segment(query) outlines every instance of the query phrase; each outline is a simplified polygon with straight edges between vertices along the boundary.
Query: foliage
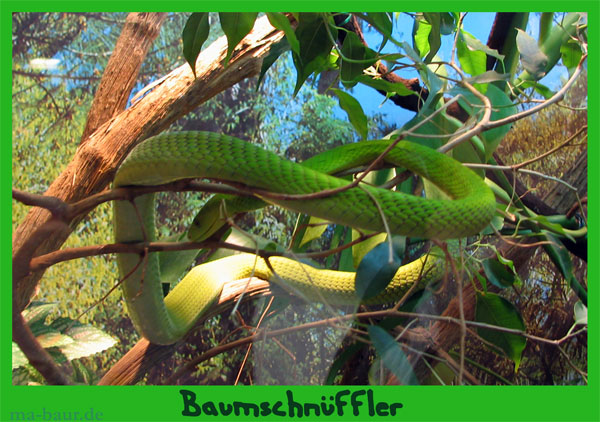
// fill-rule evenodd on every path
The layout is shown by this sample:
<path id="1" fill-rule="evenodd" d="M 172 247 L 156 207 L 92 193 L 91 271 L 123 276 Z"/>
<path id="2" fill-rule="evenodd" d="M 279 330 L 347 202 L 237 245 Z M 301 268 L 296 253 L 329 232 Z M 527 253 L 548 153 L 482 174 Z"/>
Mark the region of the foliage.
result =
<path id="1" fill-rule="evenodd" d="M 386 135 L 449 150 L 458 161 L 482 165 L 481 174 L 495 172 L 495 157 L 501 156 L 508 164 L 519 163 L 548 151 L 586 125 L 586 83 L 583 77 L 567 92 L 566 100 L 528 115 L 537 103 L 548 100 L 567 83 L 566 79 L 551 87 L 545 76 L 562 66 L 573 76 L 586 52 L 586 25 L 579 14 L 542 14 L 537 38 L 524 26 L 508 36 L 502 48 L 491 48 L 466 29 L 464 13 L 427 13 L 402 16 L 388 13 L 266 13 L 270 23 L 285 33 L 285 38 L 270 49 L 258 77 L 226 90 L 176 122 L 170 130 L 205 130 L 229 133 L 299 162 L 340 144 Z M 472 282 L 477 294 L 475 320 L 481 325 L 468 335 L 463 346 L 449 350 L 450 356 L 461 357 L 466 366 L 458 369 L 448 360 L 433 366 L 423 360 L 411 362 L 412 344 L 400 338 L 406 329 L 429 329 L 427 318 L 372 320 L 367 324 L 355 319 L 352 331 L 335 357 L 343 331 L 326 326 L 253 345 L 254 355 L 248 360 L 244 349 L 203 362 L 178 382 L 285 384 L 278 374 L 283 367 L 297 383 L 325 383 L 331 363 L 342 372 L 342 379 L 351 379 L 354 359 L 362 358 L 373 374 L 387 371 L 402 383 L 452 383 L 462 379 L 465 368 L 484 384 L 573 383 L 586 382 L 586 337 L 571 337 L 563 350 L 569 365 L 551 368 L 558 351 L 547 344 L 532 344 L 520 331 L 548 338 L 559 338 L 583 322 L 584 303 L 575 301 L 585 293 L 586 264 L 572 260 L 562 243 L 581 232 L 540 217 L 523 204 L 506 177 L 499 176 L 499 214 L 493 225 L 469 242 L 469 252 L 462 255 L 460 269 L 467 276 L 458 287 L 441 281 L 440 287 L 415 294 L 403 305 L 416 314 L 439 314 L 448 305 L 455 289 Z M 13 184 L 40 194 L 59 173 L 76 148 L 97 79 L 116 38 L 115 20 L 123 21 L 123 14 L 15 14 L 13 105 Z M 139 76 L 138 89 L 185 59 L 195 73 L 195 62 L 202 48 L 224 33 L 229 45 L 223 66 L 227 66 L 239 41 L 249 32 L 259 15 L 255 13 L 171 14 Z M 360 235 L 357 231 L 269 207 L 242 216 L 235 223 L 244 230 L 290 247 L 293 254 L 344 246 Z M 96 303 L 115 281 L 113 258 L 94 258 L 52 266 L 44 280 L 39 298 L 60 303 L 60 312 L 76 320 L 76 314 Z M 332 269 L 357 269 L 357 283 L 370 297 L 383 287 L 402 260 L 422 246 L 422 239 L 394 239 L 393 257 L 385 234 L 315 261 Z M 175 368 L 226 339 L 241 338 L 262 322 L 271 305 L 264 303 L 240 308 L 234 320 L 228 313 L 208 321 L 170 360 L 155 368 L 146 378 L 147 383 L 159 383 Z M 124 342 L 98 366 L 110 365 L 135 337 L 114 294 L 79 319 L 117 335 Z M 159 231 L 166 236 L 184 230 L 206 197 L 188 193 L 159 196 Z M 537 264 L 533 274 L 517 277 L 518 269 L 498 251 L 496 233 L 511 237 L 511 243 L 530 237 L 555 242 L 530 261 Z M 578 147 L 563 148 L 528 168 L 554 177 L 540 184 L 538 175 L 518 177 L 541 197 L 587 147 L 583 141 Z M 366 87 L 400 103 L 400 97 L 415 97 L 420 102 L 415 116 L 406 122 L 384 122 L 381 115 L 366 112 L 368 100 L 357 92 Z M 323 305 L 287 305 L 282 303 L 261 325 L 270 329 L 320 321 L 339 313 Z M 110 237 L 110 207 L 102 206 L 90 213 L 65 246 L 106 243 Z M 429 184 L 410 176 L 395 188 L 402 191 L 431 196 L 440 195 Z M 383 61 L 393 70 L 416 77 L 422 86 L 415 91 L 405 79 L 400 82 L 378 72 Z M 58 68 L 32 77 L 32 56 L 59 59 Z M 402 175 L 404 169 L 390 169 L 367 180 L 382 185 Z M 413 30 L 407 39 L 400 38 L 394 28 L 401 17 L 412 21 Z M 352 19 L 372 31 L 368 43 L 379 48 L 369 47 L 349 24 Z M 13 213 L 13 226 L 22 220 L 27 208 L 17 203 Z M 488 122 L 515 116 L 516 123 L 490 127 Z M 65 298 L 77 298 L 78 309 L 68 309 Z M 328 72 L 337 76 L 333 82 L 321 84 Z M 44 26 L 53 42 L 46 42 L 40 27 Z M 370 343 L 373 347 L 363 354 L 361 343 Z M 338 315 L 352 315 L 357 309 L 345 309 Z M 320 228 L 306 229 L 308 223 L 321 223 Z M 452 103 L 459 105 L 463 115 L 452 110 Z M 546 298 L 553 298 L 553 306 L 543 306 Z M 558 325 L 560 312 L 570 315 Z M 530 15 L 516 14 L 523 24 Z M 328 380 L 340 380 L 332 371 Z M 375 375 L 371 382 L 386 382 Z M 62 164 L 47 167 L 49 161 Z"/>
<path id="2" fill-rule="evenodd" d="M 67 370 L 74 373 L 74 381 L 91 384 L 95 381 L 93 373 L 87 368 L 83 362 L 75 360 L 99 353 L 113 346 L 117 342 L 114 338 L 102 331 L 88 324 L 83 324 L 69 318 L 59 318 L 49 323 L 45 322 L 48 316 L 56 306 L 56 304 L 35 302 L 29 305 L 27 309 L 23 311 L 23 316 L 37 340 L 47 351 L 57 363 L 65 366 Z M 26 381 L 26 373 L 36 379 L 35 371 L 17 345 L 13 341 L 12 346 L 12 370 L 24 369 L 20 371 L 16 371 L 13 376 L 21 383 Z"/>

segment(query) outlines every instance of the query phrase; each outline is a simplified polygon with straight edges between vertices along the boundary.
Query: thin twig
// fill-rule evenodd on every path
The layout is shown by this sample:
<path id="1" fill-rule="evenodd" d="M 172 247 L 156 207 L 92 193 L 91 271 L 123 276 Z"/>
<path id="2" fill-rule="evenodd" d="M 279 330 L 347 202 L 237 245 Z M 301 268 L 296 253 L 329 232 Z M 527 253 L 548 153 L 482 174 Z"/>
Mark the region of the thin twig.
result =
<path id="1" fill-rule="evenodd" d="M 473 129 L 447 143 L 437 150 L 441 152 L 446 152 L 473 137 L 485 131 L 498 127 L 512 123 L 534 114 L 551 105 L 555 104 L 563 99 L 567 92 L 575 82 L 583 70 L 583 64 L 587 58 L 587 54 L 583 53 L 579 63 L 575 70 L 564 86 L 545 102 L 523 111 L 498 120 L 490 121 L 484 117 Z M 480 98 L 481 94 L 469 84 L 463 81 L 463 84 L 474 94 Z M 485 105 L 490 100 L 485 97 L 486 101 L 481 98 Z M 486 106 L 486 113 L 488 112 Z M 458 71 L 461 70 L 457 67 Z M 491 112 L 491 108 L 488 110 Z"/>
<path id="2" fill-rule="evenodd" d="M 148 252 L 179 251 L 197 249 L 215 249 L 224 248 L 246 253 L 255 254 L 256 249 L 225 242 L 208 240 L 200 242 L 160 242 L 115 243 L 68 248 L 33 257 L 30 261 L 27 272 L 36 272 L 47 268 L 57 263 L 86 257 L 98 256 L 116 253 L 130 253 L 143 254 L 146 247 Z M 321 258 L 338 253 L 378 234 L 371 233 L 362 236 L 348 243 L 326 251 L 301 253 L 296 256 L 302 259 L 310 259 Z M 282 252 L 258 250 L 258 255 L 264 258 L 275 256 L 287 256 L 288 252 Z"/>

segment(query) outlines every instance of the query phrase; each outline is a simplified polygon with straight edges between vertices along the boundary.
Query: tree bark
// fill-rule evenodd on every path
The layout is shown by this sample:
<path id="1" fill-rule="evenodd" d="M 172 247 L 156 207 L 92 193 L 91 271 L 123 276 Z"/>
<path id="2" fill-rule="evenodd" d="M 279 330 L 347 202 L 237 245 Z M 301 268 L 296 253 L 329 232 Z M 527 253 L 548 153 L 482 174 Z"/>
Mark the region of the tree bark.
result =
<path id="1" fill-rule="evenodd" d="M 125 109 L 130 93 L 134 86 L 144 59 L 150 47 L 158 35 L 162 23 L 166 17 L 168 13 L 130 13 L 127 17 L 123 28 L 103 75 L 91 107 L 81 139 L 82 143 L 101 125 L 118 113 Z"/>
<path id="2" fill-rule="evenodd" d="M 586 196 L 588 187 L 587 178 L 588 165 L 587 160 L 587 148 L 579 154 L 570 170 L 565 175 L 563 178 L 564 181 L 577 188 L 577 193 L 563 184 L 556 184 L 543 200 L 558 212 L 560 214 L 565 214 L 574 204 L 578 202 L 578 198 Z"/>
<path id="3" fill-rule="evenodd" d="M 162 79 L 146 96 L 102 125 L 81 144 L 73 159 L 62 173 L 51 185 L 45 195 L 58 197 L 66 202 L 73 202 L 103 190 L 108 186 L 119 164 L 136 143 L 165 129 L 174 121 L 218 93 L 249 77 L 257 75 L 260 70 L 263 58 L 271 46 L 283 37 L 283 33 L 272 27 L 266 17 L 258 19 L 252 32 L 238 45 L 227 67 L 223 68 L 221 63 L 227 51 L 227 40 L 222 37 L 201 53 L 196 64 L 196 79 L 187 64 L 180 66 Z M 28 304 L 43 272 L 30 274 L 28 266 L 31 257 L 54 251 L 62 245 L 75 225 L 84 217 L 57 225 L 48 211 L 38 208 L 33 208 L 16 230 L 13 237 L 13 305 L 19 312 Z"/>

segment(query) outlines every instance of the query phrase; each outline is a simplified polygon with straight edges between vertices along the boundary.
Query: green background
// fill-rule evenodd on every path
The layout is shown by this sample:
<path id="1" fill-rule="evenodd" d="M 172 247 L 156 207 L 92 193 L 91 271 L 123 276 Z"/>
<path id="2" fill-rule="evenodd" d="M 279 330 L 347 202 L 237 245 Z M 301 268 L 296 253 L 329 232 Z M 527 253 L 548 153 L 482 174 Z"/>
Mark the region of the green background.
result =
<path id="1" fill-rule="evenodd" d="M 21 1 L 0 1 L 1 83 L 2 113 L 1 117 L 2 155 L 6 161 L 11 159 L 11 42 L 11 13 L 25 11 L 237 11 L 244 10 L 267 11 L 400 11 L 408 6 L 424 11 L 471 11 L 490 12 L 505 11 L 558 12 L 567 11 L 588 12 L 589 32 L 589 55 L 588 62 L 589 84 L 588 148 L 589 172 L 588 210 L 589 220 L 589 327 L 588 386 L 496 387 L 373 387 L 376 401 L 402 402 L 404 407 L 395 418 L 385 417 L 380 419 L 411 421 L 600 421 L 600 400 L 598 356 L 599 343 L 598 282 L 599 278 L 598 206 L 600 173 L 599 158 L 599 55 L 600 38 L 598 29 L 600 1 L 506 1 L 502 2 L 470 1 L 431 1 L 420 4 L 382 1 L 275 1 L 231 2 L 177 1 L 161 2 L 148 0 L 142 1 L 95 2 L 71 1 Z M 182 417 L 181 413 L 183 406 L 179 387 L 39 387 L 11 386 L 11 282 L 6 278 L 0 285 L 0 421 L 10 421 L 10 412 L 19 411 L 38 413 L 64 411 L 101 412 L 103 421 L 155 421 L 220 419 L 213 417 Z M 196 392 L 198 402 L 236 400 L 254 402 L 285 400 L 287 389 L 292 389 L 295 400 L 320 403 L 322 395 L 328 396 L 347 387 L 192 387 L 184 387 Z M 9 274 L 11 267 L 10 190 L 12 186 L 9 162 L 0 166 L 3 203 L 0 211 L 3 223 L 1 264 L 2 274 Z M 322 419 L 341 420 L 369 420 L 378 418 L 365 415 L 354 418 L 348 406 L 344 417 L 332 416 Z M 291 419 L 271 416 L 263 419 Z M 352 392 L 366 387 L 351 387 Z"/>

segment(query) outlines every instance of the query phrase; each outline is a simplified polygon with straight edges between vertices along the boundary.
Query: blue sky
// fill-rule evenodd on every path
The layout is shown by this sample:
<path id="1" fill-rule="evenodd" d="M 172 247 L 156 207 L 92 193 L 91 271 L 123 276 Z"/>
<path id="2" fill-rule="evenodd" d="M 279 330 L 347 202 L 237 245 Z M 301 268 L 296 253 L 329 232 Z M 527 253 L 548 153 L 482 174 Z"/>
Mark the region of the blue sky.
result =
<path id="1" fill-rule="evenodd" d="M 372 89 L 359 84 L 352 92 L 361 103 L 366 114 L 370 116 L 378 112 L 387 115 L 386 120 L 395 127 L 399 127 L 414 116 L 414 112 L 405 110 L 388 101 L 382 104 L 384 97 Z M 487 41 L 496 14 L 480 12 L 477 13 L 468 13 L 463 21 L 463 28 L 486 45 Z M 398 18 L 394 23 L 394 35 L 397 40 L 403 40 L 412 44 L 412 37 L 413 19 L 406 14 L 400 14 Z M 540 82 L 555 90 L 561 82 L 561 78 L 567 77 L 567 70 L 562 66 L 557 66 L 544 78 Z M 454 34 L 442 37 L 442 45 L 438 54 L 442 60 L 448 61 L 450 57 Z M 527 32 L 537 40 L 538 35 L 539 15 L 530 12 Z M 382 38 L 372 32 L 366 32 L 365 37 L 372 48 L 377 48 Z M 408 78 L 413 78 L 419 75 L 411 68 L 408 73 L 397 73 L 401 76 Z M 387 46 L 384 51 L 388 50 Z"/>

